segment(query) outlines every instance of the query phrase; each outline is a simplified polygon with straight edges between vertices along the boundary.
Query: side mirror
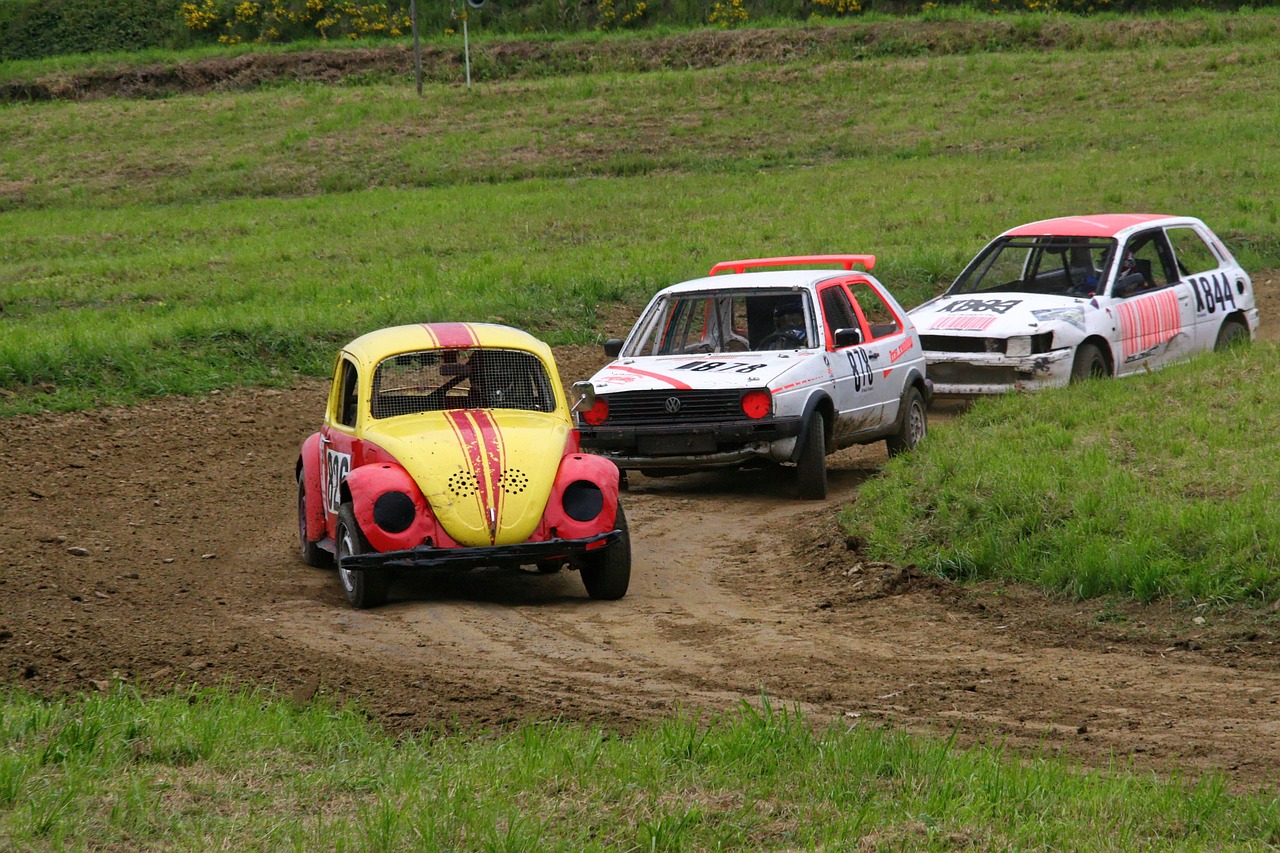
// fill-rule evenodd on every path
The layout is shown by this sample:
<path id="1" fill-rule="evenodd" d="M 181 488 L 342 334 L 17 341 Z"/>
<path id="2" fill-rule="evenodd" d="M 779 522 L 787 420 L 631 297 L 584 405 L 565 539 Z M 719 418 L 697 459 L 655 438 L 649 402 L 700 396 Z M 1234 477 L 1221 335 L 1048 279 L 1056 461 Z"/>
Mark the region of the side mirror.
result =
<path id="1" fill-rule="evenodd" d="M 1130 296 L 1142 289 L 1145 284 L 1145 280 L 1142 274 L 1138 272 L 1134 272 L 1126 275 L 1119 279 L 1113 289 L 1113 293 L 1116 298 L 1125 298 Z"/>
<path id="2" fill-rule="evenodd" d="M 603 344 L 603 348 L 605 355 L 614 358 L 618 357 L 620 353 L 623 344 L 623 340 L 618 338 L 612 338 L 606 340 Z"/>
<path id="3" fill-rule="evenodd" d="M 862 334 L 860 328 L 842 328 L 834 330 L 834 344 L 836 348 L 859 345 L 863 342 Z"/>
<path id="4" fill-rule="evenodd" d="M 574 382 L 571 387 L 573 403 L 572 402 L 571 411 L 576 412 L 585 411 L 590 409 L 594 406 L 595 400 L 595 392 L 594 387 L 591 382 L 587 381 Z"/>

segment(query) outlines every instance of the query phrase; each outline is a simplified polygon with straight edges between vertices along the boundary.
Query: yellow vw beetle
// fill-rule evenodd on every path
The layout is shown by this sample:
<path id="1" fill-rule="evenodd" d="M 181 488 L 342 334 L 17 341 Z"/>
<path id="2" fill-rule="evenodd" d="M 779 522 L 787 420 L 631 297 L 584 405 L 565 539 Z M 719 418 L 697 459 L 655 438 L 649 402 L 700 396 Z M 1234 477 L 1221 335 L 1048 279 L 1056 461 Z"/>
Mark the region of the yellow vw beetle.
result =
<path id="1" fill-rule="evenodd" d="M 617 599 L 626 594 L 630 576 L 630 544 L 625 516 L 618 500 L 619 470 L 602 456 L 582 453 L 549 346 L 525 332 L 504 326 L 475 323 L 436 323 L 399 326 L 368 333 L 351 342 L 338 355 L 323 427 L 304 442 L 297 462 L 299 539 L 303 561 L 318 567 L 336 560 L 338 573 L 351 605 L 362 609 L 386 602 L 390 570 L 528 564 L 550 573 L 567 565 L 579 571 L 590 598 Z"/>

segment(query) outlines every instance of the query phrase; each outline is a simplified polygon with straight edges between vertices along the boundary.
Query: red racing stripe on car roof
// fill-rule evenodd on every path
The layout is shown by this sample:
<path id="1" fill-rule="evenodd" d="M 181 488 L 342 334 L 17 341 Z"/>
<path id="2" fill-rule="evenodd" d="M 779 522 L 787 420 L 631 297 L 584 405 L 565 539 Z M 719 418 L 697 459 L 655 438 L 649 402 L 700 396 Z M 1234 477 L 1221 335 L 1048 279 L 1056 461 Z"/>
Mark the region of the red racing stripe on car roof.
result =
<path id="1" fill-rule="evenodd" d="M 470 324 L 459 322 L 446 322 L 444 323 L 427 323 L 421 325 L 435 341 L 437 346 L 443 348 L 466 348 L 478 345 L 478 340 Z"/>
<path id="2" fill-rule="evenodd" d="M 616 371 L 621 371 L 644 376 L 662 381 L 670 385 L 677 390 L 691 390 L 691 386 L 678 380 L 672 378 L 661 374 L 623 365 L 611 365 L 609 369 Z"/>

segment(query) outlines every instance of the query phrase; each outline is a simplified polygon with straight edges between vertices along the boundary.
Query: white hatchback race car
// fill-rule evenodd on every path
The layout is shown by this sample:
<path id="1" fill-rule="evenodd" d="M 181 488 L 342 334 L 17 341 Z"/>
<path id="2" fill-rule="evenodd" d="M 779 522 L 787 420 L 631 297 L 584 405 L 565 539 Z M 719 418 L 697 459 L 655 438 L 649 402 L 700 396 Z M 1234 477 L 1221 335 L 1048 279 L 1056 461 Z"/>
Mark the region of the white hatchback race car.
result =
<path id="1" fill-rule="evenodd" d="M 730 261 L 715 265 L 708 276 L 667 287 L 655 295 L 625 340 L 606 341 L 605 352 L 616 360 L 576 387 L 579 397 L 575 410 L 583 447 L 606 456 L 620 468 L 656 474 L 757 463 L 796 464 L 800 496 L 817 499 L 827 496 L 826 454 L 854 444 L 885 440 L 892 454 L 915 447 L 926 434 L 926 408 L 931 394 L 918 335 L 905 311 L 873 276 L 852 268 L 856 264 L 872 270 L 876 259 L 870 255 L 826 255 Z M 751 268 L 824 265 L 828 269 L 745 271 Z"/>
<path id="2" fill-rule="evenodd" d="M 1064 385 L 1073 380 L 1097 376 L 1121 376 L 1159 367 L 1202 351 L 1217 349 L 1254 338 L 1259 322 L 1251 280 L 1217 236 L 1198 218 L 1147 214 L 1111 214 L 1050 219 L 1013 228 L 996 238 L 972 261 L 945 293 L 909 312 L 921 334 L 930 377 L 938 395 L 970 396 Z"/>

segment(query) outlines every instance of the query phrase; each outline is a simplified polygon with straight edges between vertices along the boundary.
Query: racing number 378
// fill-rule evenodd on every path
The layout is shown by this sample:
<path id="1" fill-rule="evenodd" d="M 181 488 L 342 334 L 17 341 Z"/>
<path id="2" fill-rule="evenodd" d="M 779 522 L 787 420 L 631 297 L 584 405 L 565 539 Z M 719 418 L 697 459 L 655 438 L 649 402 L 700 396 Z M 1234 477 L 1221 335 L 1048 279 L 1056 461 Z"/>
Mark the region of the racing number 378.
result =
<path id="1" fill-rule="evenodd" d="M 864 387 L 869 388 L 873 385 L 873 373 L 868 356 L 863 348 L 856 348 L 847 351 L 847 356 L 850 362 L 855 390 L 860 392 Z"/>

